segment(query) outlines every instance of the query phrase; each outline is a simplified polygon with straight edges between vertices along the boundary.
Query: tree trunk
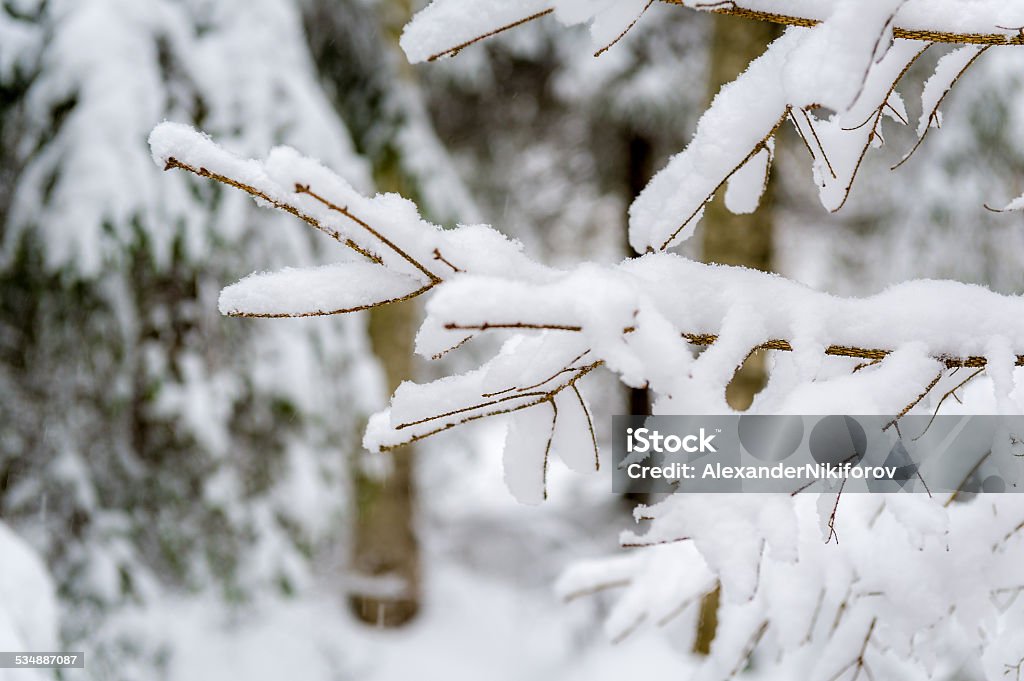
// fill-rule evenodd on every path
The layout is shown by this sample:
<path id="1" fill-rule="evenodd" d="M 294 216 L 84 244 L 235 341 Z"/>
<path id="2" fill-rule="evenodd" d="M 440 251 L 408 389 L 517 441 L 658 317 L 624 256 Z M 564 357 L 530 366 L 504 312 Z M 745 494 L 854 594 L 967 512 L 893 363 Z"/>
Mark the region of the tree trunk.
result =
<path id="1" fill-rule="evenodd" d="M 406 446 L 390 452 L 390 469 L 384 477 L 379 477 L 366 470 L 357 457 L 353 475 L 356 507 L 351 567 L 360 575 L 394 581 L 397 591 L 382 581 L 380 591 L 358 588 L 350 594 L 350 603 L 356 616 L 368 623 L 389 627 L 400 626 L 413 618 L 418 613 L 420 592 L 419 548 L 415 530 L 415 502 L 414 447 Z M 373 309 L 369 314 L 369 334 L 372 347 L 386 373 L 389 392 L 413 374 L 413 351 L 412 344 L 416 310 L 412 301 Z"/>
<path id="2" fill-rule="evenodd" d="M 769 185 L 757 211 L 750 215 L 735 215 L 724 206 L 723 191 L 707 207 L 703 220 L 703 258 L 705 262 L 744 266 L 770 272 L 773 252 L 772 190 Z M 735 79 L 753 59 L 762 54 L 768 44 L 777 34 L 777 28 L 771 24 L 728 16 L 716 16 L 710 52 L 709 94 L 712 98 L 723 85 Z M 733 408 L 742 410 L 749 407 L 755 395 L 766 383 L 765 360 L 763 353 L 759 352 L 752 355 L 737 372 L 727 388 L 727 400 Z"/>
<path id="3" fill-rule="evenodd" d="M 735 215 L 724 206 L 723 191 L 707 206 L 702 223 L 703 235 L 703 258 L 705 262 L 744 266 L 770 272 L 773 250 L 772 190 L 769 185 L 757 211 L 749 215 Z M 762 53 L 770 41 L 777 36 L 777 29 L 770 24 L 729 16 L 715 16 L 713 36 L 710 51 L 709 98 L 714 97 L 722 86 L 734 80 L 752 60 Z M 727 400 L 734 409 L 745 410 L 750 406 L 754 397 L 765 385 L 767 378 L 763 351 L 751 355 L 735 374 L 726 391 Z M 719 586 L 702 600 L 694 652 L 708 655 L 716 633 L 720 595 Z"/>
<path id="4" fill-rule="evenodd" d="M 334 83 L 335 98 L 358 148 L 371 161 L 376 190 L 417 198 L 419 190 L 404 171 L 402 154 L 394 139 L 405 120 L 400 101 L 396 106 L 391 89 L 393 81 L 415 77 L 399 50 L 398 39 L 402 28 L 412 14 L 409 0 L 389 0 L 363 8 L 362 23 L 356 26 L 339 25 L 337 6 L 327 1 L 313 5 L 306 19 L 313 52 L 324 78 Z M 381 455 L 360 454 L 353 458 L 354 512 L 350 569 L 369 580 L 350 587 L 349 602 L 356 617 L 370 624 L 392 628 L 407 623 L 417 614 L 420 604 L 420 554 L 416 532 L 415 447 L 406 446 Z M 389 394 L 403 381 L 414 378 L 413 342 L 419 312 L 416 301 L 375 308 L 368 313 L 368 331 L 371 347 L 385 372 Z M 376 466 L 371 456 L 386 457 L 385 466 Z"/>

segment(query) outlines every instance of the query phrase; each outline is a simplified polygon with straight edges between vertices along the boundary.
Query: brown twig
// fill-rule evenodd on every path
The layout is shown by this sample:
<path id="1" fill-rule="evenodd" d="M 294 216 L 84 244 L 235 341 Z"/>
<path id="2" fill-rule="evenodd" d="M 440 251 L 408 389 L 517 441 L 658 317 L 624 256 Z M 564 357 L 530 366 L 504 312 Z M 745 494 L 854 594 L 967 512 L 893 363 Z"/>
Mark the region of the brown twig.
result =
<path id="1" fill-rule="evenodd" d="M 596 436 L 596 433 L 591 415 L 585 401 L 582 396 L 577 386 L 573 383 L 571 387 L 578 401 L 586 419 L 594 453 L 595 471 L 600 471 L 600 466 L 599 449 Z"/>
<path id="2" fill-rule="evenodd" d="M 493 36 L 503 32 L 514 28 L 547 15 L 553 13 L 553 9 L 550 8 L 516 21 L 475 37 L 460 44 L 437 53 L 430 56 L 427 60 L 431 62 L 445 56 L 453 56 L 459 53 L 462 49 Z"/>
<path id="3" fill-rule="evenodd" d="M 980 467 L 988 458 L 992 453 L 991 449 L 983 456 L 978 459 L 952 494 L 943 505 L 945 507 L 949 507 L 958 497 L 962 491 L 964 486 L 977 471 Z"/>
<path id="4" fill-rule="evenodd" d="M 544 501 L 548 498 L 547 487 L 547 474 L 549 463 L 551 447 L 553 442 L 557 425 L 558 415 L 558 408 L 554 398 L 548 400 L 553 412 L 550 430 L 545 447 L 542 472 L 542 493 Z"/>
<path id="5" fill-rule="evenodd" d="M 444 350 L 433 354 L 430 358 L 436 361 L 442 358 L 449 353 L 461 347 L 474 338 L 475 337 L 471 334 L 463 338 L 459 342 Z"/>
<path id="6" fill-rule="evenodd" d="M 692 538 L 688 536 L 683 536 L 675 538 L 664 539 L 653 541 L 642 541 L 622 543 L 620 545 L 624 548 L 641 548 L 678 543 L 685 541 L 690 541 Z M 645 520 L 653 520 L 653 518 L 648 518 Z"/>
<path id="7" fill-rule="evenodd" d="M 856 658 L 840 669 L 837 673 L 830 677 L 829 681 L 836 681 L 851 668 L 855 668 L 856 672 L 850 681 L 855 681 L 859 676 L 862 669 L 872 679 L 873 675 L 866 663 L 866 654 L 868 646 L 877 623 L 877 616 L 871 621 L 858 654 Z"/>
<path id="8" fill-rule="evenodd" d="M 437 247 L 433 251 L 434 259 L 442 262 L 452 269 L 456 273 L 464 272 L 464 271 L 446 259 Z"/>
<path id="9" fill-rule="evenodd" d="M 489 407 L 498 407 L 479 414 L 471 414 L 427 432 L 412 436 L 401 443 L 381 446 L 381 451 L 388 451 L 412 442 L 416 442 L 449 429 L 483 418 L 512 413 L 553 401 L 560 392 L 575 385 L 581 379 L 603 364 L 602 360 L 579 368 L 571 379 L 546 392 L 530 392 L 507 396 L 404 423 L 394 427 L 396 431 L 442 419 L 464 414 Z M 510 407 L 499 407 L 499 405 L 524 398 L 528 401 Z"/>
<path id="10" fill-rule="evenodd" d="M 800 109 L 807 124 L 809 130 L 814 139 L 830 173 L 834 179 L 839 179 L 829 159 L 822 143 L 813 125 L 813 122 L 806 108 Z"/>
<path id="11" fill-rule="evenodd" d="M 330 310 L 321 310 L 296 313 L 257 313 L 237 311 L 228 311 L 225 316 L 240 318 L 302 318 L 320 316 L 327 316 L 351 313 L 367 310 L 394 303 L 398 303 L 413 299 L 432 289 L 434 284 L 427 284 L 416 290 L 403 296 L 349 308 Z"/>
<path id="12" fill-rule="evenodd" d="M 948 32 L 925 29 L 908 29 L 897 26 L 893 28 L 893 37 L 898 39 L 957 44 L 976 44 L 998 46 L 1024 45 L 1024 36 L 1019 31 L 1017 37 L 997 33 L 985 34 Z M 715 13 L 736 16 L 759 21 L 799 27 L 810 28 L 821 23 L 818 19 L 753 10 L 739 6 L 735 1 L 717 3 L 716 7 L 695 7 Z M 688 6 L 683 0 L 662 0 L 669 4 Z"/>
<path id="13" fill-rule="evenodd" d="M 519 322 L 484 322 L 479 324 L 446 323 L 443 327 L 447 330 L 481 331 L 494 330 L 550 330 L 572 332 L 582 332 L 582 326 L 570 324 L 554 324 Z M 825 347 L 824 355 L 879 361 L 884 359 L 893 351 L 884 349 L 864 348 L 835 344 Z M 980 356 L 957 357 L 949 355 L 939 355 L 934 358 L 950 369 L 962 367 L 973 368 L 985 367 L 987 363 L 986 357 Z M 713 345 L 718 339 L 718 334 L 682 333 L 682 338 L 691 344 L 704 346 Z M 773 350 L 790 352 L 794 349 L 790 341 L 782 339 L 772 339 L 758 345 L 751 350 Z M 1015 366 L 1024 366 L 1024 355 L 1016 355 Z M 634 331 L 634 327 L 625 327 L 622 333 L 630 333 Z"/>
<path id="14" fill-rule="evenodd" d="M 945 393 L 939 401 L 932 415 L 921 434 L 914 438 L 915 441 L 924 435 L 930 428 L 938 414 L 939 410 L 944 402 L 948 397 L 953 396 L 959 403 L 959 399 L 955 394 L 957 390 L 964 386 L 974 378 L 986 370 L 983 367 L 978 369 L 953 388 Z"/>
<path id="15" fill-rule="evenodd" d="M 932 126 L 931 123 L 938 121 L 938 114 L 940 106 L 956 84 L 965 73 L 990 46 L 986 46 L 977 52 L 960 71 L 945 90 L 933 108 L 928 117 L 929 123 L 919 137 L 915 144 L 911 149 L 899 162 L 892 166 L 891 170 L 895 170 L 908 161 L 922 145 Z"/>
<path id="16" fill-rule="evenodd" d="M 728 673 L 727 678 L 732 678 L 742 671 L 744 666 L 760 642 L 769 627 L 769 622 L 765 619 L 754 633 L 746 645 L 733 669 Z"/>
<path id="17" fill-rule="evenodd" d="M 916 53 L 907 63 L 893 81 L 882 102 L 868 118 L 869 122 L 873 117 L 872 128 L 862 149 L 844 190 L 843 200 L 831 212 L 837 212 L 845 205 L 849 198 L 854 183 L 869 149 L 876 136 L 880 136 L 879 125 L 882 120 L 885 108 L 897 86 L 912 66 L 932 44 L 930 43 Z M 809 116 L 805 109 L 804 113 L 809 125 L 811 125 Z M 811 131 L 817 140 L 817 136 L 812 126 Z M 797 125 L 795 117 L 793 119 L 794 125 Z M 829 168 L 835 178 L 830 164 Z M 821 152 L 824 156 L 824 148 Z M 826 157 L 825 162 L 829 163 Z M 821 144 L 819 139 L 819 149 Z"/>
<path id="18" fill-rule="evenodd" d="M 279 209 L 291 214 L 367 258 L 377 264 L 383 264 L 383 260 L 377 255 L 359 245 L 349 238 L 343 238 L 339 232 L 321 223 L 313 217 L 293 206 L 273 198 L 256 188 L 226 176 L 212 172 L 203 167 L 196 167 L 179 161 L 171 156 L 166 162 L 164 170 L 179 169 L 185 170 L 201 177 L 212 179 L 223 184 L 239 189 Z"/>
<path id="19" fill-rule="evenodd" d="M 836 496 L 836 500 L 828 520 L 829 535 L 826 540 L 826 545 L 834 537 L 838 546 L 839 540 L 838 534 L 835 530 L 835 523 L 837 516 L 838 508 L 845 485 L 846 480 L 844 479 L 840 484 L 840 488 Z"/>
<path id="20" fill-rule="evenodd" d="M 488 398 L 512 392 L 524 392 L 537 389 L 561 375 L 567 373 L 578 370 L 578 367 L 573 367 L 574 364 L 585 356 L 590 353 L 589 348 L 580 353 L 566 364 L 565 367 L 557 371 L 553 374 L 543 380 L 529 386 L 513 386 L 496 392 L 483 393 L 482 397 Z"/>
<path id="21" fill-rule="evenodd" d="M 663 251 L 667 249 L 679 233 L 688 226 L 729 180 L 740 169 L 763 149 L 767 147 L 769 142 L 790 114 L 790 107 L 786 107 L 786 109 L 770 131 L 757 143 L 740 163 L 735 166 L 707 196 L 704 200 L 686 219 L 660 246 L 659 250 Z"/>
<path id="22" fill-rule="evenodd" d="M 305 194 L 319 202 L 329 209 L 338 213 L 354 222 L 368 232 L 400 257 L 408 262 L 425 275 L 433 285 L 440 283 L 442 279 L 405 251 L 366 222 L 354 214 L 346 207 L 339 206 L 328 199 L 311 190 L 310 185 L 295 184 L 295 192 L 299 194 Z"/>
<path id="23" fill-rule="evenodd" d="M 626 34 L 630 31 L 653 4 L 655 0 L 649 0 L 640 13 L 620 34 L 609 43 L 598 50 L 594 53 L 594 57 L 599 57 L 624 38 Z"/>
<path id="24" fill-rule="evenodd" d="M 944 372 L 940 371 L 936 376 L 916 398 L 902 409 L 898 415 L 883 427 L 883 432 L 896 425 L 899 420 L 924 399 L 943 377 Z"/>

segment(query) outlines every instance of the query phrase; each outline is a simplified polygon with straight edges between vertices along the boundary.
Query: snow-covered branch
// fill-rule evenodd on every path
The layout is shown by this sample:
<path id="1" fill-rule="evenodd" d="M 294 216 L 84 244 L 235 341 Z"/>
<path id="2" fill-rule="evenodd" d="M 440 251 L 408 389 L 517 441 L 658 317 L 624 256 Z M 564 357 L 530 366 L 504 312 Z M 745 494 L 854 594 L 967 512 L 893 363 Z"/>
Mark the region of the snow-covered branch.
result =
<path id="1" fill-rule="evenodd" d="M 882 0 L 870 3 L 810 2 L 803 0 L 753 0 L 714 2 L 666 0 L 672 4 L 788 25 L 789 29 L 734 82 L 723 88 L 703 117 L 689 146 L 669 162 L 637 197 L 630 210 L 630 243 L 637 252 L 666 250 L 692 235 L 707 203 L 725 187 L 727 206 L 736 213 L 752 212 L 758 204 L 769 174 L 775 133 L 786 120 L 792 121 L 811 156 L 814 176 L 823 206 L 833 212 L 844 206 L 869 148 L 883 145 L 883 119 L 909 125 L 908 111 L 896 87 L 913 63 L 935 42 L 967 45 L 941 58 L 922 95 L 922 115 L 917 127 L 918 142 L 894 168 L 906 161 L 923 142 L 928 130 L 941 124 L 939 107 L 954 84 L 988 47 L 1024 45 L 1024 10 L 1016 5 L 990 0 L 975 2 L 968 14 L 956 1 Z M 650 2 L 582 3 L 575 0 L 481 1 L 467 11 L 463 2 L 436 0 L 413 18 L 403 34 L 402 45 L 412 62 L 455 53 L 476 41 L 550 13 L 567 25 L 589 22 L 598 54 L 622 37 L 648 9 Z"/>
<path id="2" fill-rule="evenodd" d="M 226 289 L 221 300 L 222 312 L 236 316 L 279 317 L 337 314 L 410 299 L 428 291 L 454 273 L 467 271 L 494 275 L 518 273 L 529 278 L 546 276 L 547 269 L 522 255 L 520 246 L 487 227 L 467 226 L 447 231 L 422 219 L 413 203 L 393 193 L 367 198 L 355 191 L 350 184 L 316 162 L 285 146 L 274 149 L 265 161 L 244 160 L 228 152 L 189 126 L 165 122 L 153 130 L 149 140 L 154 160 L 165 169 L 181 169 L 252 194 L 258 203 L 284 210 L 355 251 L 368 262 L 347 262 L 323 268 L 256 274 Z"/>
<path id="3" fill-rule="evenodd" d="M 457 54 L 466 47 L 534 20 L 554 14 L 562 24 L 591 23 L 592 42 L 598 56 L 627 33 L 654 0 L 633 0 L 610 3 L 581 2 L 577 0 L 477 0 L 469 7 L 461 0 L 435 0 L 417 15 L 403 33 L 402 46 L 411 62 L 432 61 Z M 996 0 L 975 3 L 969 14 L 954 0 L 933 1 L 907 0 L 892 14 L 890 32 L 893 38 L 934 43 L 989 45 L 1024 45 L 1024 17 L 1018 7 Z M 677 5 L 695 10 L 735 16 L 792 27 L 813 28 L 826 20 L 837 6 L 835 0 L 816 2 L 804 0 L 661 0 L 667 4 Z"/>
<path id="4" fill-rule="evenodd" d="M 941 43 L 987 45 L 1024 45 L 1024 32 L 1017 27 L 1022 16 L 1020 9 L 1004 2 L 979 3 L 979 13 L 966 13 L 958 3 L 947 0 L 943 2 L 906 2 L 903 9 L 894 17 L 893 38 Z M 735 16 L 787 26 L 810 28 L 820 23 L 834 7 L 835 2 L 794 2 L 790 0 L 727 0 L 723 1 L 661 0 L 667 3 L 715 13 Z"/>
<path id="5" fill-rule="evenodd" d="M 897 85 L 934 42 L 970 43 L 943 56 L 923 89 L 916 147 L 941 120 L 940 106 L 952 87 L 990 45 L 1024 45 L 1020 5 L 976 0 L 969 15 L 953 0 L 874 0 L 869 3 L 799 0 L 756 0 L 695 3 L 679 1 L 689 7 L 791 25 L 735 82 L 723 88 L 701 120 L 692 141 L 638 196 L 630 211 L 630 243 L 640 255 L 611 266 L 586 263 L 563 269 L 544 266 L 488 225 L 445 230 L 422 219 L 414 203 L 393 194 L 365 197 L 324 167 L 289 148 L 274 149 L 265 161 L 239 159 L 188 127 L 163 123 L 150 137 L 155 162 L 244 190 L 260 203 L 292 213 L 356 253 L 337 265 L 253 275 L 223 290 L 220 309 L 229 315 L 279 317 L 346 313 L 430 294 L 416 342 L 417 353 L 434 359 L 486 333 L 505 340 L 498 354 L 474 370 L 421 384 L 404 382 L 367 427 L 364 445 L 382 451 L 488 417 L 509 420 L 503 459 L 507 486 L 524 503 L 545 500 L 549 466 L 555 456 L 576 471 L 592 471 L 598 467 L 598 437 L 582 383 L 600 368 L 610 370 L 627 386 L 651 390 L 654 414 L 731 413 L 724 389 L 753 350 L 773 350 L 771 380 L 751 406 L 752 413 L 879 413 L 897 416 L 940 407 L 982 372 L 988 374 L 1000 413 L 1020 411 L 1013 367 L 1024 366 L 1024 299 L 953 281 L 911 281 L 862 299 L 831 296 L 769 273 L 698 263 L 667 251 L 692 233 L 708 201 L 723 188 L 731 211 L 751 212 L 765 189 L 780 125 L 793 123 L 809 153 L 822 204 L 831 211 L 844 206 L 867 151 L 884 143 L 883 125 L 912 125 Z M 782 679 L 917 678 L 930 673 L 951 637 L 986 655 L 987 669 L 1014 663 L 1023 645 L 1004 632 L 1024 621 L 1024 607 L 998 608 L 994 595 L 1020 593 L 1021 512 L 1009 501 L 957 504 L 902 495 L 843 497 L 841 485 L 815 498 L 676 495 L 635 513 L 647 531 L 622 534 L 628 555 L 581 565 L 565 574 L 558 589 L 567 597 L 621 588 L 605 629 L 617 641 L 641 626 L 697 617 L 702 598 L 720 591 L 719 630 L 696 679 L 731 679 L 763 651 Z M 457 52 L 478 40 L 550 13 L 565 24 L 589 23 L 597 47 L 616 42 L 648 9 L 650 1 L 535 0 L 460 2 L 436 0 L 411 22 L 401 42 L 413 62 Z M 823 361 L 829 356 L 863 361 L 830 368 Z M 943 585 L 921 598 L 921 581 Z"/>
<path id="6" fill-rule="evenodd" d="M 908 282 L 866 299 L 833 297 L 773 275 L 740 268 L 702 264 L 668 253 L 650 254 L 610 266 L 585 264 L 561 271 L 537 263 L 491 227 L 481 225 L 444 230 L 421 219 L 413 203 L 394 195 L 362 196 L 324 167 L 288 148 L 275 149 L 264 162 L 239 159 L 185 125 L 161 124 L 151 135 L 155 161 L 163 167 L 184 169 L 246 191 L 263 204 L 289 211 L 370 260 L 253 275 L 223 290 L 220 309 L 230 315 L 276 317 L 339 314 L 433 293 L 416 343 L 419 354 L 435 358 L 486 332 L 513 334 L 499 355 L 476 371 L 420 385 L 405 382 L 394 395 L 391 408 L 372 419 L 365 442 L 372 449 L 387 449 L 484 418 L 511 413 L 514 422 L 531 421 L 510 433 L 531 433 L 521 442 L 511 435 L 507 451 L 516 452 L 520 461 L 508 461 L 509 482 L 520 499 L 538 501 L 544 497 L 548 453 L 554 451 L 580 469 L 596 463 L 594 425 L 577 383 L 600 366 L 616 372 L 627 385 L 652 389 L 657 412 L 729 412 L 723 393 L 735 370 L 754 349 L 779 350 L 795 356 L 777 367 L 777 376 L 755 406 L 766 411 L 821 409 L 820 394 L 833 386 L 816 380 L 817 367 L 825 355 L 868 360 L 846 380 L 844 411 L 906 413 L 938 384 L 937 375 L 966 366 L 1000 374 L 1024 363 L 1024 304 L 1019 297 L 1003 296 L 974 285 L 933 281 Z M 547 425 L 532 423 L 539 413 Z"/>

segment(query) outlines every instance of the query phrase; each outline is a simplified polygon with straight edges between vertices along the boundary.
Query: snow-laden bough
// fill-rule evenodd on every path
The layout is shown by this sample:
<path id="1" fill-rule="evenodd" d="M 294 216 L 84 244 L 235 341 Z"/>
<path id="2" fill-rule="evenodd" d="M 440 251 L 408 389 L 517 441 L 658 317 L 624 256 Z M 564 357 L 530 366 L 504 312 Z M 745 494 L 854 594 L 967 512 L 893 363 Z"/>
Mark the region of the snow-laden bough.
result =
<path id="1" fill-rule="evenodd" d="M 1024 44 L 1024 6 L 992 0 L 938 1 L 749 0 L 705 4 L 673 0 L 672 4 L 787 24 L 788 30 L 714 99 L 689 146 L 670 161 L 637 198 L 630 211 L 630 242 L 641 255 L 610 266 L 587 264 L 560 270 L 532 260 L 519 245 L 485 224 L 443 229 L 424 220 L 413 203 L 392 193 L 367 198 L 317 162 L 287 148 L 274 149 L 264 161 L 239 159 L 188 126 L 162 123 L 150 137 L 155 162 L 242 189 L 262 204 L 289 212 L 347 247 L 348 255 L 335 265 L 255 274 L 223 290 L 220 311 L 233 316 L 290 317 L 338 314 L 428 296 L 416 352 L 434 359 L 483 334 L 504 334 L 501 352 L 475 370 L 422 384 L 404 382 L 367 428 L 364 444 L 383 451 L 488 417 L 510 419 L 504 457 L 506 483 L 520 501 L 543 501 L 552 457 L 581 472 L 599 465 L 598 440 L 582 383 L 597 370 L 613 371 L 626 385 L 651 389 L 654 413 L 730 413 L 724 389 L 752 349 L 774 350 L 772 378 L 751 409 L 760 413 L 908 413 L 933 392 L 946 390 L 937 407 L 982 372 L 989 373 L 999 413 L 1022 412 L 1013 368 L 1024 365 L 1024 299 L 950 281 L 911 281 L 866 298 L 833 297 L 770 274 L 691 261 L 666 251 L 691 235 L 708 201 L 726 186 L 726 205 L 736 212 L 752 212 L 765 188 L 779 126 L 791 121 L 809 152 L 822 203 L 832 211 L 843 207 L 867 150 L 883 143 L 883 121 L 909 126 L 910 116 L 896 86 L 932 43 L 965 43 L 942 57 L 923 90 L 917 142 L 941 122 L 940 105 L 952 87 L 989 46 Z M 615 641 L 639 627 L 697 617 L 708 594 L 721 593 L 718 631 L 697 679 L 730 679 L 754 661 L 787 679 L 934 678 L 973 659 L 989 679 L 1002 679 L 1024 668 L 1019 566 L 1024 554 L 1024 514 L 1012 494 L 965 504 L 910 496 L 842 498 L 842 486 L 816 497 L 780 498 L 676 495 L 635 512 L 648 531 L 623 533 L 627 554 L 578 564 L 557 585 L 566 598 L 613 588 L 622 590 L 605 626 Z M 412 62 L 453 54 L 483 38 L 549 14 L 565 24 L 590 23 L 597 52 L 622 38 L 652 2 L 435 0 L 409 23 L 401 42 Z M 824 370 L 828 356 L 856 360 L 852 374 Z M 1019 198 L 1005 210 L 1024 208 Z"/>

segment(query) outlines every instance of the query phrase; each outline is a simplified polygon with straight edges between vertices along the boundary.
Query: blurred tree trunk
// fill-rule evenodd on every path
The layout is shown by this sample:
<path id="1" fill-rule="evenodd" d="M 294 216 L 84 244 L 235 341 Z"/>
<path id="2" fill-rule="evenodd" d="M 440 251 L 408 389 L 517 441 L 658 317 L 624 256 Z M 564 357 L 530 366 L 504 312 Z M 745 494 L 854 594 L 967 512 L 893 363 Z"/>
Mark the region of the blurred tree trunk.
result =
<path id="1" fill-rule="evenodd" d="M 357 503 L 357 512 L 352 560 L 355 571 L 372 576 L 397 577 L 403 586 L 402 593 L 388 595 L 352 593 L 349 598 L 355 613 L 363 621 L 381 626 L 402 626 L 418 613 L 420 598 L 420 558 L 415 526 L 414 446 L 408 445 L 392 451 L 390 471 L 382 478 L 368 474 L 357 464 L 354 478 Z M 410 301 L 376 308 L 370 311 L 368 329 L 371 345 L 386 374 L 389 394 L 404 380 L 413 379 L 413 346 L 417 317 L 417 303 Z M 405 180 L 397 150 L 392 145 L 385 145 L 386 152 L 372 157 L 374 179 L 378 191 L 414 196 L 418 193 Z M 403 26 L 412 17 L 409 0 L 388 0 L 379 4 L 381 28 L 390 50 L 399 52 L 398 40 Z M 400 77 L 412 78 L 411 69 L 401 68 Z M 406 65 L 404 57 L 397 60 L 400 65 Z"/>
<path id="2" fill-rule="evenodd" d="M 630 127 L 626 127 L 623 132 L 623 144 L 626 160 L 625 186 L 627 190 L 627 207 L 653 177 L 653 146 L 650 139 L 645 134 Z M 651 395 L 649 389 L 644 387 L 636 388 L 625 386 L 627 413 L 633 415 L 650 415 L 652 410 Z M 637 504 L 651 504 L 651 495 L 645 492 L 629 491 L 621 496 L 628 513 L 632 513 Z M 624 258 L 633 255 L 633 249 L 629 243 L 628 228 L 623 230 L 623 238 Z M 628 226 L 628 217 L 624 223 Z"/>
<path id="3" fill-rule="evenodd" d="M 354 613 L 365 622 L 382 626 L 400 626 L 414 617 L 419 610 L 420 590 L 419 546 L 415 530 L 415 504 L 414 447 L 406 446 L 389 452 L 392 462 L 386 475 L 380 477 L 367 470 L 357 461 L 354 472 L 356 511 L 352 553 L 352 566 L 357 573 L 373 577 L 397 578 L 402 588 L 398 593 L 350 593 L 350 600 Z M 416 308 L 412 302 L 373 309 L 369 314 L 369 334 L 372 347 L 385 371 L 389 391 L 393 391 L 401 381 L 413 377 L 413 352 L 412 343 L 416 320 Z"/>
<path id="4" fill-rule="evenodd" d="M 643 189 L 651 179 L 653 172 L 652 164 L 653 158 L 653 150 L 651 141 L 643 134 L 634 130 L 628 130 L 626 134 L 626 144 L 628 157 L 627 174 L 628 199 L 630 203 Z M 628 413 L 635 415 L 649 415 L 651 411 L 651 402 L 649 390 L 645 388 L 627 388 Z M 633 252 L 628 240 L 628 229 L 623 229 L 625 256 L 630 256 Z"/>
<path id="5" fill-rule="evenodd" d="M 402 27 L 412 15 L 409 0 L 385 0 L 372 4 L 339 4 L 331 0 L 313 0 L 305 6 L 305 22 L 311 50 L 319 71 L 361 154 L 370 161 L 377 191 L 398 193 L 414 199 L 420 198 L 418 188 L 405 169 L 403 153 L 396 141 L 406 121 L 405 101 L 395 95 L 396 84 L 409 83 L 414 76 L 397 44 Z M 352 587 L 348 600 L 356 617 L 370 624 L 388 627 L 402 626 L 418 613 L 420 602 L 420 554 L 416 532 L 415 449 L 410 445 L 384 454 L 353 457 L 354 512 L 351 553 L 351 570 L 372 581 Z M 415 301 L 372 309 L 368 314 L 368 333 L 371 347 L 385 373 L 389 392 L 414 375 L 413 341 L 419 311 Z M 376 466 L 371 456 L 387 457 L 386 465 Z"/>
<path id="6" fill-rule="evenodd" d="M 772 189 L 769 185 L 757 211 L 750 215 L 735 215 L 724 206 L 724 190 L 707 207 L 703 220 L 703 258 L 705 262 L 743 266 L 764 271 L 771 271 L 773 251 Z M 722 86 L 734 80 L 752 60 L 762 54 L 770 41 L 777 36 L 777 28 L 771 24 L 728 16 L 715 16 L 709 59 L 709 99 L 714 97 Z M 747 409 L 754 396 L 766 383 L 765 362 L 764 354 L 759 352 L 748 358 L 727 388 L 727 398 L 733 409 Z"/>
<path id="7" fill-rule="evenodd" d="M 757 211 L 749 215 L 735 215 L 726 208 L 722 191 L 707 207 L 703 220 L 703 260 L 707 262 L 742 266 L 770 272 L 773 252 L 772 188 L 770 184 Z M 735 79 L 754 58 L 758 57 L 778 34 L 777 28 L 771 24 L 734 17 L 718 15 L 713 18 L 714 27 L 709 56 L 709 100 L 717 94 L 721 87 Z M 758 352 L 751 355 L 736 373 L 726 390 L 727 401 L 735 409 L 744 410 L 748 408 L 757 392 L 763 388 L 767 380 L 764 353 Z M 716 633 L 720 593 L 720 586 L 702 600 L 694 652 L 708 655 Z"/>

